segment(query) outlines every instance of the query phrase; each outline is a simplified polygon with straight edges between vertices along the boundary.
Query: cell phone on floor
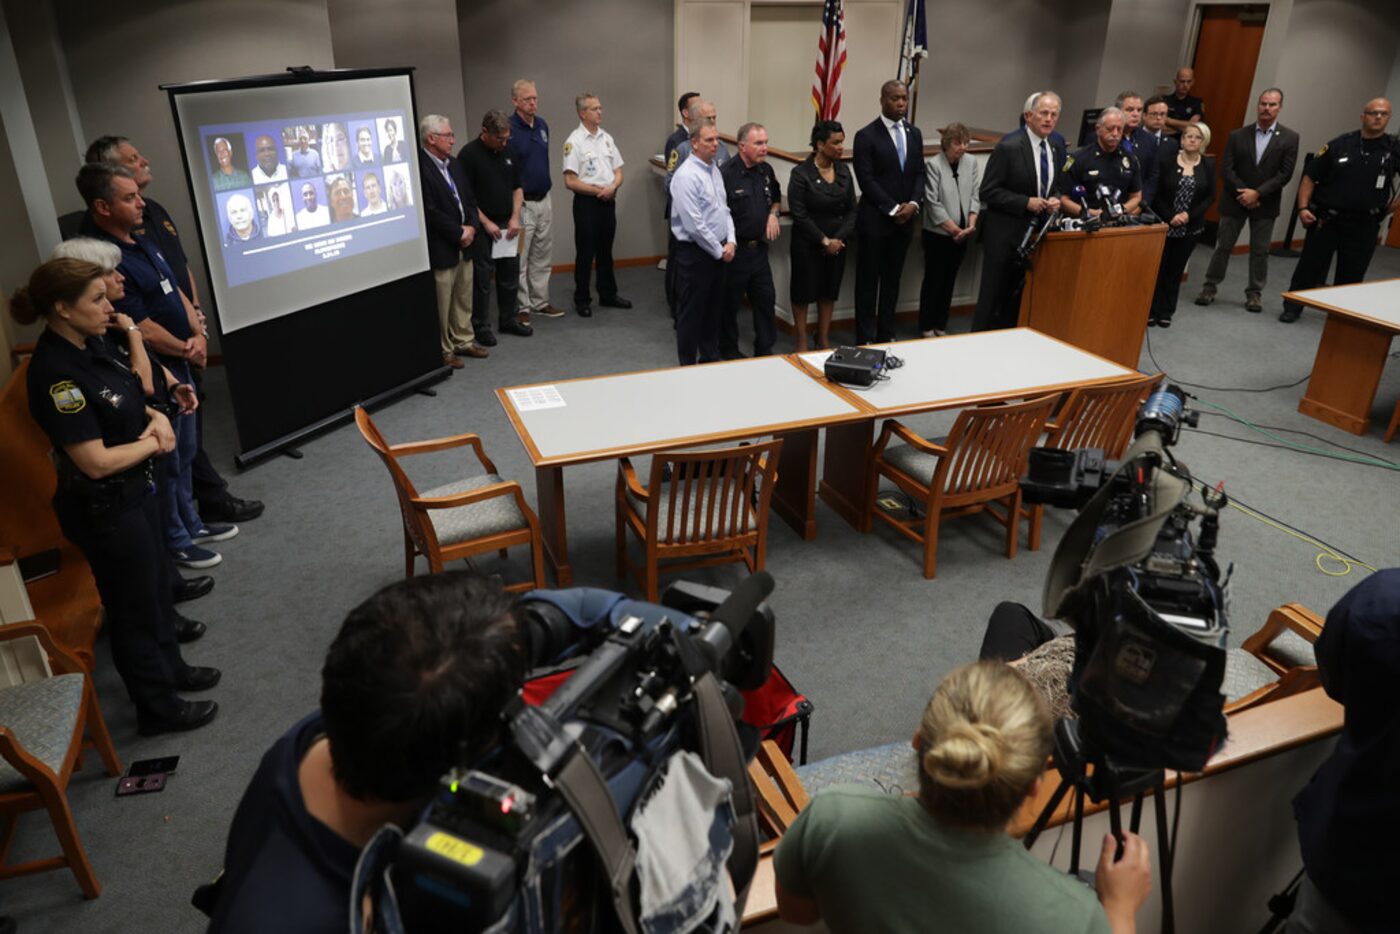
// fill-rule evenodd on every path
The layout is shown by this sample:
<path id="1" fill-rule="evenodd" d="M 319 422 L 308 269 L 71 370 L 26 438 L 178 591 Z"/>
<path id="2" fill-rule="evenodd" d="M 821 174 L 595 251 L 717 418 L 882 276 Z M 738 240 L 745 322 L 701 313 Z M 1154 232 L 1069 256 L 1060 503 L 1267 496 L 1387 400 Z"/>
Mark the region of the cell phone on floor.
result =
<path id="1" fill-rule="evenodd" d="M 149 759 L 137 760 L 131 763 L 127 773 L 127 777 L 143 777 L 158 774 L 166 774 L 176 771 L 180 756 L 167 756 Z"/>
<path id="2" fill-rule="evenodd" d="M 120 779 L 116 791 L 116 797 L 125 796 L 163 791 L 167 777 L 164 772 L 145 776 L 126 776 Z"/>

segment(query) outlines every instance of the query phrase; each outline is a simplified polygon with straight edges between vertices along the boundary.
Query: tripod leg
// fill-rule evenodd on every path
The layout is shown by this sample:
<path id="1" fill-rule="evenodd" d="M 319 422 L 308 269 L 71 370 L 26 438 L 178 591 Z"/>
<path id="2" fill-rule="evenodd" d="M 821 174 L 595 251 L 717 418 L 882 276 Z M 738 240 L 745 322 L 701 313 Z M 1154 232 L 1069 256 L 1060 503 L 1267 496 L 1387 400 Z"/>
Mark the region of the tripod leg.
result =
<path id="1" fill-rule="evenodd" d="M 1082 787 L 1076 787 L 1074 805 L 1074 817 L 1072 839 L 1070 875 L 1077 876 L 1080 868 L 1080 864 L 1085 792 Z"/>
<path id="2" fill-rule="evenodd" d="M 1109 812 L 1111 832 L 1116 843 L 1114 860 L 1116 861 L 1122 858 L 1124 839 L 1119 800 L 1113 799 L 1110 804 Z"/>
<path id="3" fill-rule="evenodd" d="M 1143 806 L 1143 793 L 1139 792 L 1134 796 L 1130 819 L 1130 831 L 1136 833 L 1139 831 Z"/>
<path id="4" fill-rule="evenodd" d="M 1038 816 L 1032 827 L 1024 837 L 1024 845 L 1027 850 L 1031 848 L 1060 804 L 1071 785 L 1071 781 L 1062 778 L 1060 783 Z"/>
<path id="5" fill-rule="evenodd" d="M 1173 854 L 1171 848 L 1167 819 L 1164 778 L 1158 782 L 1154 792 L 1154 805 L 1158 842 L 1159 876 L 1161 883 L 1162 919 L 1161 934 L 1174 934 L 1174 910 L 1172 888 Z"/>

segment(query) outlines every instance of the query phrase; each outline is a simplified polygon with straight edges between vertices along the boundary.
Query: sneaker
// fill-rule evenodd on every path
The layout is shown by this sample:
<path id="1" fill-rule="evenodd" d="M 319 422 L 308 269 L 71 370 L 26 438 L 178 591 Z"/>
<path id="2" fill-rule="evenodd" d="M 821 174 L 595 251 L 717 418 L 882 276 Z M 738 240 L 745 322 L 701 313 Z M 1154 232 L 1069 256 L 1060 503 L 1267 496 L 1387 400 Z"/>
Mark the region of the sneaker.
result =
<path id="1" fill-rule="evenodd" d="M 1250 292 L 1246 294 L 1245 310 L 1249 312 L 1254 313 L 1261 313 L 1263 309 L 1260 293 L 1254 292 Z"/>
<path id="2" fill-rule="evenodd" d="M 1208 306 L 1214 302 L 1216 294 L 1215 288 L 1207 287 L 1201 290 L 1194 300 L 1195 304 L 1201 306 Z"/>
<path id="3" fill-rule="evenodd" d="M 566 312 L 562 309 L 552 305 L 547 305 L 543 308 L 534 310 L 534 314 L 549 318 L 558 318 L 566 316 Z"/>
<path id="4" fill-rule="evenodd" d="M 230 524 L 208 523 L 192 536 L 194 544 L 201 544 L 225 541 L 234 537 L 239 533 L 238 525 Z"/>
<path id="5" fill-rule="evenodd" d="M 187 548 L 173 551 L 171 555 L 176 564 L 186 568 L 197 569 L 211 568 L 222 562 L 222 556 L 218 553 L 196 545 L 192 545 Z"/>

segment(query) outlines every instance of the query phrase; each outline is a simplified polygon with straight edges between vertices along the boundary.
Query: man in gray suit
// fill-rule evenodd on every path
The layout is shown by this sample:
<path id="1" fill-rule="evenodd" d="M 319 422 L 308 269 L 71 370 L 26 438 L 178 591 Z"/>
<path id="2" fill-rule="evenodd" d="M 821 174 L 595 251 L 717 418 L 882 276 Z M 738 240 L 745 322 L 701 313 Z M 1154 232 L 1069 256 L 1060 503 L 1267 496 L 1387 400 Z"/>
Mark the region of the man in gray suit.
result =
<path id="1" fill-rule="evenodd" d="M 1221 215 L 1215 249 L 1206 271 L 1204 286 L 1194 301 L 1198 305 L 1209 305 L 1214 301 L 1218 283 L 1223 279 L 1232 249 L 1243 226 L 1248 222 L 1250 245 L 1249 276 L 1246 291 L 1246 310 L 1255 313 L 1262 311 L 1261 294 L 1266 281 L 1268 253 L 1274 223 L 1280 212 L 1282 190 L 1291 178 L 1296 164 L 1299 144 L 1299 134 L 1277 123 L 1284 96 L 1281 90 L 1271 87 L 1258 98 L 1256 122 L 1231 132 L 1225 147 L 1221 172 L 1224 185 L 1219 207 Z"/>

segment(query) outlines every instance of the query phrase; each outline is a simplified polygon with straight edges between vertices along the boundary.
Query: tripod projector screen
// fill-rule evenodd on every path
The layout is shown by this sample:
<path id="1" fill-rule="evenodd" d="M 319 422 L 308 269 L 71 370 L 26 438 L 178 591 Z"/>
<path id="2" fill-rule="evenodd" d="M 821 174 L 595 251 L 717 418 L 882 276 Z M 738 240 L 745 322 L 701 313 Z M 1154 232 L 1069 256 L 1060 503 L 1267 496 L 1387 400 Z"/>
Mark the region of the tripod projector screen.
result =
<path id="1" fill-rule="evenodd" d="M 226 86 L 198 91 L 198 85 L 186 85 L 172 99 L 222 333 L 226 334 L 429 270 L 421 202 L 411 81 L 407 73 L 343 79 Z"/>

